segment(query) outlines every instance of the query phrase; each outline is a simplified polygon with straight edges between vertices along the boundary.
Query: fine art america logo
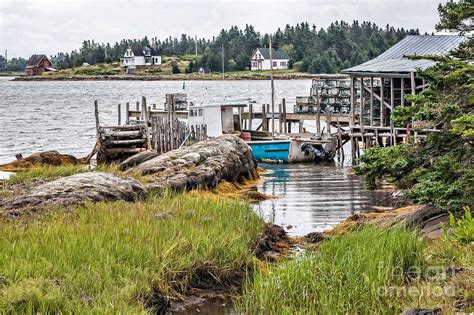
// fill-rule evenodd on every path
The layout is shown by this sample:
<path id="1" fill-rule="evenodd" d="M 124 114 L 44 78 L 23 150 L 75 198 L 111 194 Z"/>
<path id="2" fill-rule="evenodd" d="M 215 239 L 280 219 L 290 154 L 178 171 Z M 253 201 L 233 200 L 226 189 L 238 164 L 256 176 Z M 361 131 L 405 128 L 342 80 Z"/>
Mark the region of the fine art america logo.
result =
<path id="1" fill-rule="evenodd" d="M 380 277 L 388 276 L 386 274 L 388 271 L 393 279 L 400 278 L 411 279 L 413 284 L 407 283 L 397 286 L 397 285 L 377 287 L 376 290 L 378 296 L 385 297 L 413 297 L 417 298 L 422 296 L 427 297 L 454 297 L 456 293 L 455 286 L 447 281 L 451 276 L 455 276 L 456 268 L 447 268 L 443 266 L 434 266 L 424 267 L 412 266 L 405 273 L 402 267 L 395 268 L 390 271 L 386 268 L 385 264 L 381 262 L 378 267 L 378 272 Z"/>

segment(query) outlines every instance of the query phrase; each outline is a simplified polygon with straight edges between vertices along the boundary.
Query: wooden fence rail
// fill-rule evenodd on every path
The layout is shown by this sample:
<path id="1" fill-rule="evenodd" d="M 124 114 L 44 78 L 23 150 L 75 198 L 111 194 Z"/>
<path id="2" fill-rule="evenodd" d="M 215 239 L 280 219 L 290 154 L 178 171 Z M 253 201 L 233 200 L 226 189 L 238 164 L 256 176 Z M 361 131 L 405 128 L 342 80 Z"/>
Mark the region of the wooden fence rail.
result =
<path id="1" fill-rule="evenodd" d="M 207 131 L 205 125 L 199 126 L 192 126 L 189 128 L 186 123 L 176 118 L 171 118 L 156 116 L 151 116 L 151 124 L 152 146 L 154 150 L 161 154 L 173 150 L 177 149 L 189 141 L 195 142 L 202 141 L 207 139 Z"/>

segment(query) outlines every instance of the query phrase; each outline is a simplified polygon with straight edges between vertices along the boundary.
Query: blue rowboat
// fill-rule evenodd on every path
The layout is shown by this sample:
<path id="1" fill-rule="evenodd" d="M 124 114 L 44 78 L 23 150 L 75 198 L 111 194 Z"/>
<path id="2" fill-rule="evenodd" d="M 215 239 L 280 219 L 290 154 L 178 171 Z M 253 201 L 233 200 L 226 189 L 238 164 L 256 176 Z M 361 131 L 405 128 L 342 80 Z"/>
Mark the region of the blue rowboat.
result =
<path id="1" fill-rule="evenodd" d="M 255 159 L 258 161 L 267 161 L 282 162 L 286 163 L 289 162 L 289 156 L 290 148 L 292 140 L 291 139 L 287 140 L 273 140 L 253 141 L 247 142 L 251 149 Z"/>
<path id="2" fill-rule="evenodd" d="M 268 162 L 273 162 L 288 163 L 314 161 L 325 160 L 333 160 L 336 150 L 336 143 L 334 139 L 328 140 L 320 140 L 316 141 L 312 140 L 292 139 L 286 139 L 284 140 L 268 140 L 252 141 L 246 142 L 252 150 L 254 157 L 257 161 Z"/>

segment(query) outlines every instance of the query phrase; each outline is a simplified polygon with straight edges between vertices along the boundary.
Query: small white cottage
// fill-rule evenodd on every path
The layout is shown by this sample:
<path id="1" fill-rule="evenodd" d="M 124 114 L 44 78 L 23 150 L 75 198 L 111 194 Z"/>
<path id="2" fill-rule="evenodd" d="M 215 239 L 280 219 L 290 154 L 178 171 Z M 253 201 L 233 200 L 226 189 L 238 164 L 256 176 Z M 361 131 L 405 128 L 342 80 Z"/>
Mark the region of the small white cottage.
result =
<path id="1" fill-rule="evenodd" d="M 257 48 L 253 53 L 251 59 L 251 70 L 271 70 L 270 57 L 270 48 Z M 286 52 L 279 50 L 272 49 L 273 69 L 278 70 L 288 69 L 288 64 L 290 58 Z"/>
<path id="2" fill-rule="evenodd" d="M 128 48 L 125 53 L 123 58 L 121 58 L 121 66 L 123 67 L 136 66 L 134 67 L 140 66 L 144 66 L 161 65 L 162 60 L 156 49 L 148 46 L 134 46 Z"/>
<path id="3" fill-rule="evenodd" d="M 196 127 L 197 126 L 206 125 L 207 129 L 207 136 L 214 137 L 224 134 L 232 133 L 241 129 L 239 125 L 240 123 L 238 118 L 238 114 L 234 113 L 234 108 L 243 108 L 247 106 L 246 101 L 236 100 L 228 100 L 222 99 L 220 100 L 216 100 L 210 103 L 211 104 L 189 106 L 188 111 L 188 125 Z"/>

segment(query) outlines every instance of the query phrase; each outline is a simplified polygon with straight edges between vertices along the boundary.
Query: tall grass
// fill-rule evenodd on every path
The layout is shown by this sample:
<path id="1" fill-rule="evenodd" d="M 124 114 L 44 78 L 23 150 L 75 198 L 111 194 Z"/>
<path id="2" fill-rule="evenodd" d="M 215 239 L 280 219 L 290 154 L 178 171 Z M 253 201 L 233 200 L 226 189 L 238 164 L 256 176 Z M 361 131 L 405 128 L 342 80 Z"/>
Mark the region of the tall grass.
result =
<path id="1" fill-rule="evenodd" d="M 70 212 L 52 211 L 48 217 L 41 221 L 12 221 L 1 218 L 0 227 L 0 313 L 140 313 L 146 311 L 145 302 L 150 303 L 153 291 L 160 296 L 178 297 L 189 285 L 195 275 L 204 269 L 212 277 L 224 283 L 253 264 L 254 254 L 251 249 L 259 236 L 263 222 L 248 207 L 239 201 L 165 194 L 160 196 L 150 196 L 147 200 L 136 203 L 119 202 L 88 204 Z"/>
<path id="2" fill-rule="evenodd" d="M 400 304 L 392 297 L 381 294 L 379 290 L 395 285 L 401 285 L 406 281 L 410 267 L 421 267 L 424 263 L 422 252 L 425 245 L 419 239 L 415 232 L 411 232 L 402 227 L 386 230 L 374 227 L 368 227 L 358 231 L 350 232 L 323 243 L 316 251 L 301 258 L 292 260 L 266 270 L 262 269 L 247 285 L 239 306 L 244 313 L 279 314 L 364 314 L 397 313 Z"/>

